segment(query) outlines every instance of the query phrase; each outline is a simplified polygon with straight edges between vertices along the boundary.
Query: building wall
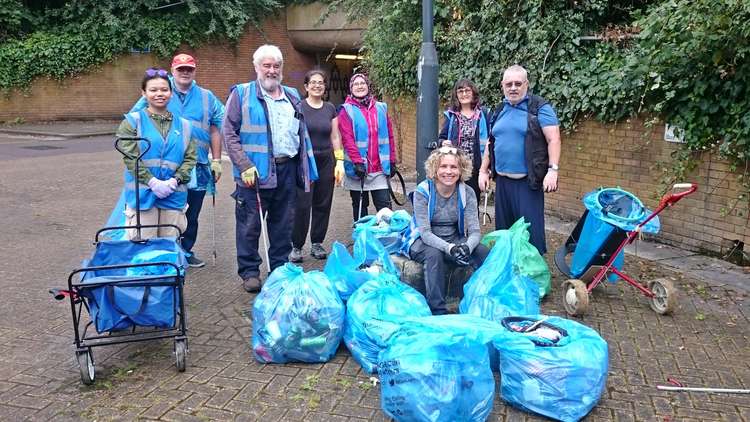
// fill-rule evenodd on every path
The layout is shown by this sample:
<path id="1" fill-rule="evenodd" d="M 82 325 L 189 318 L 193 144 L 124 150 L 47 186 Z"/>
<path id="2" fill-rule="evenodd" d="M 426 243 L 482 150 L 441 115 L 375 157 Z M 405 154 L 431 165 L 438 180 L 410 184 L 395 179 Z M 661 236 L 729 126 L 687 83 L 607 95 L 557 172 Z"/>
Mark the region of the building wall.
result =
<path id="1" fill-rule="evenodd" d="M 26 90 L 17 90 L 7 97 L 0 96 L 0 121 L 10 121 L 20 118 L 26 121 L 120 118 L 140 96 L 140 83 L 144 70 L 151 66 L 169 67 L 172 58 L 159 58 L 152 54 L 127 54 L 90 71 L 61 81 L 40 77 Z M 249 24 L 245 33 L 236 44 L 208 44 L 195 49 L 184 48 L 179 51 L 194 55 L 197 61 L 196 81 L 211 90 L 222 100 L 226 99 L 232 85 L 250 80 L 255 78 L 251 55 L 258 46 L 269 43 L 279 46 L 285 56 L 284 83 L 301 89 L 305 72 L 315 65 L 313 57 L 293 49 L 287 35 L 285 14 L 281 12 L 278 16 L 266 21 L 260 30 Z"/>
<path id="2" fill-rule="evenodd" d="M 640 118 L 617 124 L 604 124 L 594 121 L 583 121 L 574 133 L 563 134 L 563 145 L 560 175 L 560 191 L 545 196 L 547 213 L 576 221 L 583 212 L 582 197 L 587 193 L 601 186 L 618 186 L 633 193 L 652 209 L 659 204 L 658 192 L 661 170 L 658 163 L 670 164 L 670 154 L 680 146 L 663 140 L 664 126 L 660 124 L 648 129 Z M 735 239 L 750 246 L 750 219 L 747 200 L 737 200 L 743 193 L 737 179 L 738 173 L 732 172 L 729 163 L 709 154 L 704 154 L 698 167 L 687 181 L 699 184 L 699 191 L 659 214 L 663 228 L 656 238 L 660 241 L 696 251 L 702 250 L 725 254 L 731 251 Z M 392 116 L 399 140 L 402 162 L 411 169 L 415 168 L 416 111 L 414 98 L 390 99 Z"/>

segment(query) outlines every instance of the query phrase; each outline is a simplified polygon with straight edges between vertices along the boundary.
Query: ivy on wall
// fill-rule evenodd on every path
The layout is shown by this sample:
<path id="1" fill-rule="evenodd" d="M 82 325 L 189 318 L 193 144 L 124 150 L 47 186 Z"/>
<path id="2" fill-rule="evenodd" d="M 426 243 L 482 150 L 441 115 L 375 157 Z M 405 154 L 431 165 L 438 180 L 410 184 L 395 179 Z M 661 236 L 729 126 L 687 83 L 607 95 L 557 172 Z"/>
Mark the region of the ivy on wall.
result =
<path id="1" fill-rule="evenodd" d="M 503 69 L 516 62 L 529 70 L 531 89 L 554 103 L 564 128 L 572 129 L 580 118 L 595 118 L 609 123 L 641 114 L 655 115 L 679 127 L 686 142 L 677 155 L 668 179 L 681 179 L 695 167 L 697 154 L 704 151 L 715 152 L 729 159 L 744 178 L 745 187 L 750 188 L 747 168 L 750 156 L 750 2 L 743 0 L 531 0 L 435 0 L 435 40 L 440 62 L 440 93 L 447 99 L 453 82 L 461 77 L 469 77 L 479 86 L 485 103 L 496 104 L 503 98 L 500 85 Z M 381 90 L 392 96 L 417 93 L 416 69 L 421 39 L 421 2 L 414 0 L 331 0 L 332 9 L 347 11 L 352 19 L 370 19 L 364 38 L 365 65 Z"/>
<path id="2" fill-rule="evenodd" d="M 63 78 L 80 72 L 92 66 L 106 62 L 118 55 L 136 49 L 147 49 L 161 56 L 169 56 L 183 43 L 193 46 L 212 40 L 237 40 L 248 23 L 258 24 L 265 18 L 284 6 L 285 1 L 265 0 L 88 0 L 69 2 L 0 0 L 0 90 L 7 93 L 13 88 L 26 86 L 37 76 Z"/>

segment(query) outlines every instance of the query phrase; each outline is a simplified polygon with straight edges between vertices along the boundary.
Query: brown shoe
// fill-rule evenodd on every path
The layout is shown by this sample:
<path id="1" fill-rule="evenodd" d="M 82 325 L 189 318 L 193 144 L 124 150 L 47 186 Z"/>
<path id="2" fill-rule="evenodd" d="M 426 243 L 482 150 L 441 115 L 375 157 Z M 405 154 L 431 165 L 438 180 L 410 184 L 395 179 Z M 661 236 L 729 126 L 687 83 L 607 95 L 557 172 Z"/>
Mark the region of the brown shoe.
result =
<path id="1" fill-rule="evenodd" d="M 261 289 L 261 282 L 259 278 L 251 276 L 245 279 L 243 279 L 242 286 L 248 293 L 258 293 Z"/>

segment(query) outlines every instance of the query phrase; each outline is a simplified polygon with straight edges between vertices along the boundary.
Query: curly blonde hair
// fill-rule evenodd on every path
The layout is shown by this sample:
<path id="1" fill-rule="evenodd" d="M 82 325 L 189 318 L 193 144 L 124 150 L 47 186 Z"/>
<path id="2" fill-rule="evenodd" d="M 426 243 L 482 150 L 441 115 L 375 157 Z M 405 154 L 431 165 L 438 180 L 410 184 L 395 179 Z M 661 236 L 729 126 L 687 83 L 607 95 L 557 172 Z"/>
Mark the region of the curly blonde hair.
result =
<path id="1" fill-rule="evenodd" d="M 425 163 L 426 177 L 432 180 L 435 180 L 441 159 L 446 156 L 454 156 L 457 158 L 460 174 L 460 180 L 465 181 L 471 178 L 472 172 L 472 164 L 468 157 L 459 149 L 454 147 L 440 147 L 432 152 Z"/>

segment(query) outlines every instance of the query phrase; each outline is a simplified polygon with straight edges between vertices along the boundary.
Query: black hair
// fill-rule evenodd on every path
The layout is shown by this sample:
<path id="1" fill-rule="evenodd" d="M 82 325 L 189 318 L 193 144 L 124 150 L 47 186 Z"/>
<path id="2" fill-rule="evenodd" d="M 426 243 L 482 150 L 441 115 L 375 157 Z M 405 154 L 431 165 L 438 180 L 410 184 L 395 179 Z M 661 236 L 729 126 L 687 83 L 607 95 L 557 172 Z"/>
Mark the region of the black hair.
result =
<path id="1" fill-rule="evenodd" d="M 154 67 L 150 67 L 145 71 L 141 86 L 143 91 L 145 91 L 146 87 L 148 81 L 155 79 L 165 79 L 168 83 L 169 89 L 171 92 L 171 85 L 169 82 L 168 74 L 166 70 L 159 68 Z"/>
<path id="2" fill-rule="evenodd" d="M 472 97 L 472 108 L 476 108 L 480 103 L 479 94 L 478 90 L 475 85 L 472 81 L 466 78 L 461 78 L 455 83 L 451 93 L 450 106 L 452 110 L 457 111 L 461 111 L 461 105 L 458 100 L 457 91 L 462 88 L 470 88 L 473 94 Z"/>

